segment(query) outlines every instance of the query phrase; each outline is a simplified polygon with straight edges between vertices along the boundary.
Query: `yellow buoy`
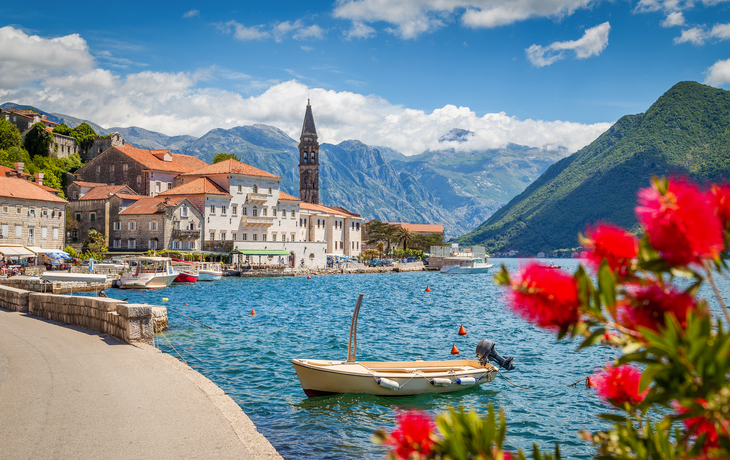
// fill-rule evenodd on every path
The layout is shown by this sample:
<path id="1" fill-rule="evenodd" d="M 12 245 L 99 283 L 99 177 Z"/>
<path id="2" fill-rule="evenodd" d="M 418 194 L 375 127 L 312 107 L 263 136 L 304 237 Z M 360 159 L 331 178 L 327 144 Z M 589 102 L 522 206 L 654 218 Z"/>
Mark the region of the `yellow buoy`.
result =
<path id="1" fill-rule="evenodd" d="M 164 301 L 168 301 L 169 299 L 165 297 L 161 299 Z"/>

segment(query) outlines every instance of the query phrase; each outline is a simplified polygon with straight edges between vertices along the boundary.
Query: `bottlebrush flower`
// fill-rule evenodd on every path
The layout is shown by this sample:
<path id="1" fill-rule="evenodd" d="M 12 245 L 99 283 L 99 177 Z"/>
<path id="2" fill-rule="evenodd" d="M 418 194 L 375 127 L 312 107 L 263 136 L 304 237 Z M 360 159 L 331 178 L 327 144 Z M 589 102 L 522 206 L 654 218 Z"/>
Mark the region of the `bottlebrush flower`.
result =
<path id="1" fill-rule="evenodd" d="M 615 367 L 609 365 L 601 371 L 593 375 L 592 381 L 595 386 L 597 394 L 605 401 L 617 406 L 621 406 L 626 402 L 632 405 L 640 403 L 646 396 L 648 389 L 639 394 L 639 382 L 641 377 L 641 373 L 637 368 L 627 365 L 623 365 Z"/>
<path id="2" fill-rule="evenodd" d="M 726 185 L 721 187 L 713 184 L 712 189 L 712 193 L 714 200 L 715 211 L 717 216 L 720 221 L 722 229 L 727 231 L 730 224 L 730 185 Z"/>
<path id="3" fill-rule="evenodd" d="M 690 434 L 697 437 L 703 434 L 707 434 L 702 448 L 705 453 L 710 449 L 719 447 L 719 439 L 720 435 L 712 422 L 703 416 L 699 416 L 682 420 L 685 427 Z M 689 409 L 675 402 L 674 407 L 679 414 L 687 413 Z M 706 408 L 707 401 L 703 399 L 696 399 L 695 402 Z M 727 426 L 727 420 L 724 424 L 723 436 L 727 436 L 730 432 Z"/>
<path id="4" fill-rule="evenodd" d="M 618 321 L 623 325 L 636 331 L 638 327 L 645 327 L 657 331 L 660 325 L 665 326 L 665 313 L 673 313 L 683 327 L 685 327 L 688 312 L 696 307 L 693 296 L 677 290 L 673 287 L 662 287 L 657 284 L 640 288 L 628 297 L 621 300 L 617 309 Z"/>
<path id="5" fill-rule="evenodd" d="M 578 321 L 580 301 L 578 297 L 578 288 L 574 278 L 560 270 L 548 268 L 538 263 L 532 262 L 523 267 L 517 281 L 513 281 L 513 290 L 510 296 L 510 304 L 513 311 L 529 321 L 541 327 L 552 329 L 565 327 Z"/>
<path id="6" fill-rule="evenodd" d="M 723 248 L 723 235 L 721 225 L 709 196 L 700 192 L 696 185 L 685 181 L 669 180 L 666 192 L 660 191 L 654 183 L 651 188 L 641 189 L 638 193 L 639 206 L 635 209 L 637 217 L 645 229 L 651 244 L 669 263 L 676 265 L 686 265 L 693 262 L 698 262 L 703 258 L 714 258 Z"/>
<path id="7" fill-rule="evenodd" d="M 612 271 L 618 271 L 621 276 L 627 275 L 631 260 L 637 256 L 638 248 L 638 241 L 636 237 L 630 233 L 618 227 L 609 224 L 601 223 L 586 232 L 586 237 L 583 241 L 583 245 L 587 248 L 586 257 L 593 268 L 597 269 L 605 258 L 609 267 Z"/>
<path id="8" fill-rule="evenodd" d="M 412 453 L 428 455 L 431 451 L 434 443 L 434 437 L 433 433 L 435 426 L 431 418 L 425 413 L 413 411 L 398 413 L 396 417 L 397 426 L 385 443 L 394 446 L 394 451 L 398 458 L 408 459 Z"/>

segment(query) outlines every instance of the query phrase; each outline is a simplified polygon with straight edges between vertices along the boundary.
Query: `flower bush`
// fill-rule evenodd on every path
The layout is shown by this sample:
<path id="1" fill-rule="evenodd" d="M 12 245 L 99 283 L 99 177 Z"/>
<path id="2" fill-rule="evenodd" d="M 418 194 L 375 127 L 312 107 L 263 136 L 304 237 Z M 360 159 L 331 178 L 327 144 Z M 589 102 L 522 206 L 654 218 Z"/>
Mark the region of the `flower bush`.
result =
<path id="1" fill-rule="evenodd" d="M 600 399 L 615 410 L 597 416 L 611 423 L 605 431 L 579 433 L 596 447 L 596 459 L 730 459 L 730 313 L 713 279 L 714 274 L 727 274 L 729 268 L 719 254 L 730 249 L 730 187 L 713 185 L 707 192 L 688 180 L 653 179 L 650 187 L 639 191 L 636 214 L 645 234 L 639 239 L 617 227 L 602 223 L 589 228 L 581 241 L 587 252 L 588 269 L 580 265 L 573 275 L 533 263 L 525 264 L 513 278 L 504 266 L 495 277 L 497 283 L 510 289 L 509 306 L 515 313 L 536 325 L 556 333 L 558 339 L 580 339 L 579 349 L 599 345 L 620 349 L 621 356 L 589 379 Z M 512 454 L 503 450 L 507 424 L 501 411 L 498 421 L 491 406 L 485 419 L 459 408 L 437 416 L 436 429 L 418 439 L 428 439 L 428 449 L 400 449 L 399 427 L 391 434 L 379 431 L 375 441 L 395 447 L 389 454 L 391 458 L 491 459 L 526 458 L 522 450 Z M 700 287 L 710 285 L 724 317 L 713 317 L 706 300 L 697 297 Z M 561 458 L 558 445 L 553 455 L 544 453 L 534 444 L 531 455 L 536 460 Z"/>

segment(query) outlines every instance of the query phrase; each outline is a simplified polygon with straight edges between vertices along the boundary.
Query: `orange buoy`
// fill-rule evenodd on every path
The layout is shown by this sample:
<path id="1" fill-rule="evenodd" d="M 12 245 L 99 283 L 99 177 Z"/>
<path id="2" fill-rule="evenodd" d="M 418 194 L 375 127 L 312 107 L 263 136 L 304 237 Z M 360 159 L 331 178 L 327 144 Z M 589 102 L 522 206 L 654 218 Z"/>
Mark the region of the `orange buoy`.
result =
<path id="1" fill-rule="evenodd" d="M 467 332 L 464 327 L 462 323 L 460 328 L 458 332 L 459 335 L 467 335 Z"/>
<path id="2" fill-rule="evenodd" d="M 256 314 L 255 309 L 252 309 L 251 314 L 253 316 L 257 315 Z"/>
<path id="3" fill-rule="evenodd" d="M 454 277 L 454 274 L 450 275 L 453 277 Z"/>
<path id="4" fill-rule="evenodd" d="M 588 377 L 586 377 L 586 387 L 594 387 L 595 385 L 595 383 L 593 383 L 590 376 Z"/>
<path id="5" fill-rule="evenodd" d="M 187 306 L 189 304 L 186 303 L 183 305 Z"/>
<path id="6" fill-rule="evenodd" d="M 425 290 L 425 292 L 431 292 L 430 288 L 429 287 L 428 285 Z"/>
<path id="7" fill-rule="evenodd" d="M 458 349 L 456 348 L 455 343 L 453 343 L 451 353 L 453 355 L 458 355 L 460 353 Z"/>
<path id="8" fill-rule="evenodd" d="M 307 279 L 311 279 L 311 277 L 312 276 L 308 275 Z"/>

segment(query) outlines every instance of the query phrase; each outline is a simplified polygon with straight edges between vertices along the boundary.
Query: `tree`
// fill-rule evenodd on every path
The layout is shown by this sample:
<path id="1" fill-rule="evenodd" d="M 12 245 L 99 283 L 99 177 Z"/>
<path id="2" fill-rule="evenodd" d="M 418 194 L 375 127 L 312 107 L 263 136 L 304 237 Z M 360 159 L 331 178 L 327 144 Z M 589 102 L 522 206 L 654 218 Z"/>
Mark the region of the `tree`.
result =
<path id="1" fill-rule="evenodd" d="M 397 237 L 397 242 L 404 250 L 408 249 L 408 245 L 410 244 L 412 239 L 414 235 L 412 232 L 405 228 L 401 227 L 397 227 L 396 233 Z"/>
<path id="2" fill-rule="evenodd" d="M 31 160 L 29 154 L 24 148 L 17 146 L 4 150 L 0 149 L 0 164 L 7 167 L 14 168 L 14 163 L 18 162 L 22 162 L 26 164 L 30 164 Z"/>
<path id="3" fill-rule="evenodd" d="M 444 233 L 432 233 L 427 235 L 419 234 L 413 234 L 410 244 L 412 248 L 416 248 L 420 249 L 424 251 L 430 251 L 430 246 L 440 246 L 444 244 Z"/>
<path id="4" fill-rule="evenodd" d="M 108 239 L 106 236 L 95 230 L 89 230 L 87 239 L 83 242 L 87 249 L 84 253 L 83 258 L 93 258 L 96 260 L 103 260 L 108 251 Z"/>
<path id="5" fill-rule="evenodd" d="M 48 132 L 45 125 L 39 122 L 34 125 L 33 126 L 26 135 L 25 140 L 25 147 L 31 157 L 40 156 L 47 156 L 50 145 L 53 141 L 52 134 Z"/>
<path id="6" fill-rule="evenodd" d="M 20 147 L 22 144 L 22 137 L 17 127 L 8 120 L 4 119 L 0 119 L 0 150 L 7 150 L 13 147 Z"/>
<path id="7" fill-rule="evenodd" d="M 221 153 L 219 153 L 214 156 L 213 160 L 213 164 L 231 159 L 241 162 L 239 161 L 241 161 L 239 157 L 235 154 Z"/>
<path id="8" fill-rule="evenodd" d="M 63 123 L 57 126 L 53 129 L 53 133 L 69 136 L 74 138 L 82 151 L 87 151 L 92 145 L 97 136 L 97 135 L 93 128 L 88 123 L 84 122 L 74 128 L 70 128 L 65 124 Z"/>
<path id="9" fill-rule="evenodd" d="M 396 244 L 398 240 L 398 231 L 400 227 L 387 223 L 381 222 L 377 220 L 373 220 L 367 225 L 366 244 L 372 245 L 381 242 L 387 245 L 386 253 L 390 252 L 392 244 Z"/>

